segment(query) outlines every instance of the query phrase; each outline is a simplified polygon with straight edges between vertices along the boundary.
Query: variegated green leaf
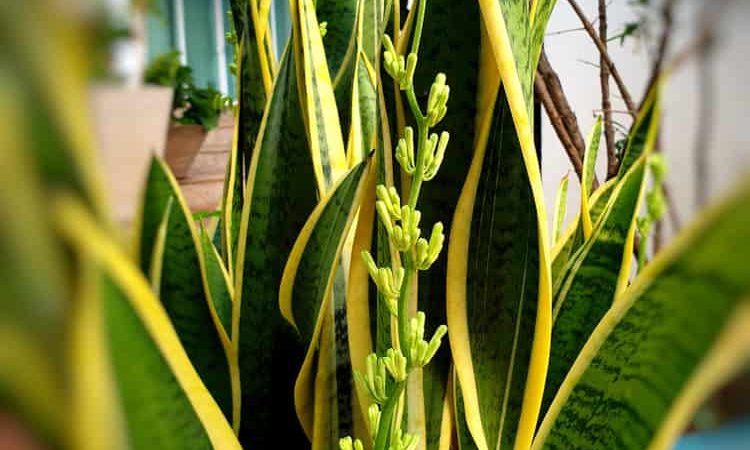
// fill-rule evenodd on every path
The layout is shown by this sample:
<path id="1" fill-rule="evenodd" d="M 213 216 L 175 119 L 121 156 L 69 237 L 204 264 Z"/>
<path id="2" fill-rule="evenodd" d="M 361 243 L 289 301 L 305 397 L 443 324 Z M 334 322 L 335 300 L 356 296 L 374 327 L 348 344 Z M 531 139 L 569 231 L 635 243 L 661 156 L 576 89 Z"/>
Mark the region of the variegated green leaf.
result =
<path id="1" fill-rule="evenodd" d="M 294 55 L 297 71 L 297 80 L 299 92 L 315 174 L 320 194 L 324 195 L 336 181 L 346 173 L 347 167 L 343 137 L 330 74 L 328 68 L 314 4 L 312 0 L 290 0 L 290 9 L 293 25 Z"/>
<path id="2" fill-rule="evenodd" d="M 62 245 L 57 242 L 45 202 L 49 196 L 42 171 L 37 168 L 34 153 L 57 152 L 61 149 L 28 139 L 33 129 L 42 134 L 52 131 L 45 128 L 36 129 L 42 123 L 30 123 L 28 109 L 39 107 L 38 103 L 24 101 L 24 79 L 18 74 L 8 77 L 0 79 L 0 116 L 8 119 L 0 137 L 0 218 L 0 283 L 3 287 L 0 293 L 0 359 L 0 402 L 5 410 L 19 419 L 40 438 L 48 442 L 61 442 L 67 428 L 69 415 L 65 403 L 66 385 L 62 382 L 64 345 L 66 334 L 66 323 L 72 288 L 65 276 L 70 264 Z M 31 145 L 43 145 L 32 151 Z"/>
<path id="3" fill-rule="evenodd" d="M 611 306 L 615 297 L 622 271 L 626 281 L 631 269 L 633 233 L 645 186 L 645 154 L 617 185 L 592 235 L 574 255 L 554 287 L 552 348 L 542 411 L 546 411 L 567 372 L 591 333 L 601 318 Z"/>
<path id="4" fill-rule="evenodd" d="M 222 248 L 223 257 L 229 271 L 233 273 L 242 209 L 244 202 L 244 191 L 246 179 L 259 131 L 267 99 L 270 95 L 266 87 L 270 80 L 264 80 L 269 74 L 264 74 L 261 64 L 260 46 L 255 31 L 258 26 L 251 11 L 250 1 L 232 0 L 230 4 L 232 13 L 234 29 L 237 36 L 237 44 L 234 51 L 238 53 L 237 62 L 237 96 L 238 102 L 231 151 L 226 173 L 220 225 L 222 240 Z"/>
<path id="5" fill-rule="evenodd" d="M 342 181 L 335 185 L 330 195 L 326 196 L 315 209 L 300 233 L 285 268 L 279 298 L 282 314 L 299 332 L 305 343 L 314 342 L 313 336 L 318 325 L 318 314 L 321 310 L 324 298 L 332 287 L 334 273 L 343 243 L 359 203 L 361 196 L 365 171 L 368 165 L 364 161 L 351 170 Z"/>
<path id="6" fill-rule="evenodd" d="M 553 259 L 552 266 L 552 278 L 553 284 L 558 280 L 573 254 L 580 248 L 584 241 L 581 217 L 579 212 L 558 239 L 552 251 Z M 592 223 L 596 224 L 617 183 L 618 179 L 611 179 L 599 187 L 590 198 L 590 212 L 592 219 Z"/>
<path id="7" fill-rule="evenodd" d="M 206 385 L 227 416 L 232 420 L 232 380 L 229 361 L 230 344 L 227 334 L 221 325 L 208 289 L 205 264 L 201 249 L 200 239 L 192 217 L 176 181 L 163 161 L 154 158 L 151 164 L 143 197 L 142 211 L 137 243 L 138 253 L 137 259 L 144 274 L 149 274 L 154 264 L 152 260 L 161 222 L 166 210 L 170 207 L 164 238 L 160 275 L 159 298 L 167 311 L 187 352 Z"/>
<path id="8" fill-rule="evenodd" d="M 519 362 L 509 362 L 515 376 L 516 363 L 522 372 L 521 389 L 511 386 L 517 380 L 508 376 L 497 383 L 508 393 L 512 391 L 520 397 L 517 410 L 513 411 L 510 422 L 506 423 L 502 414 L 500 419 L 491 416 L 490 407 L 482 403 L 497 401 L 497 396 L 485 398 L 479 391 L 477 380 L 487 376 L 483 373 L 475 376 L 471 346 L 468 342 L 472 325 L 467 318 L 467 292 L 460 280 L 465 280 L 469 272 L 465 257 L 470 249 L 468 237 L 454 241 L 451 236 L 451 248 L 457 257 L 449 256 L 449 263 L 456 265 L 449 271 L 448 280 L 453 286 L 448 288 L 449 316 L 449 330 L 455 365 L 464 398 L 466 424 L 478 448 L 488 450 L 492 443 L 524 448 L 530 445 L 540 408 L 549 352 L 551 327 L 551 263 L 546 209 L 544 203 L 538 157 L 534 139 L 533 84 L 536 62 L 531 60 L 539 43 L 532 40 L 532 18 L 529 12 L 529 2 L 517 1 L 479 0 L 479 5 L 486 32 L 484 65 L 494 65 L 495 73 L 487 71 L 487 75 L 502 81 L 503 91 L 510 112 L 527 184 L 520 184 L 520 189 L 529 188 L 530 199 L 528 204 L 534 210 L 520 216 L 520 220 L 533 220 L 534 225 L 525 225 L 535 231 L 524 239 L 536 237 L 535 245 L 524 249 L 532 251 L 524 261 L 523 273 L 528 274 L 529 286 L 522 278 L 515 281 L 525 287 L 511 304 L 503 305 L 516 310 L 509 316 L 519 331 L 518 341 L 513 341 L 512 352 L 520 351 Z M 457 215 L 470 216 L 474 188 L 466 183 L 461 199 L 465 202 L 457 205 Z M 471 219 L 464 219 L 461 232 L 466 237 L 472 224 Z M 489 129 L 489 118 L 477 122 Z M 534 311 L 531 318 L 525 313 L 526 307 Z M 530 293 L 534 298 L 518 301 Z M 521 195 L 508 198 L 523 199 Z M 474 176 L 478 180 L 479 168 Z M 453 234 L 458 232 L 454 225 Z M 511 431 L 503 430 L 507 426 Z M 507 396 L 500 401 L 507 401 Z"/>
<path id="9" fill-rule="evenodd" d="M 556 197 L 553 217 L 552 240 L 553 245 L 559 240 L 562 227 L 566 214 L 567 206 L 567 198 L 569 179 L 569 174 L 566 174 L 561 180 Z"/>
<path id="10" fill-rule="evenodd" d="M 615 303 L 594 331 L 567 375 L 536 436 L 533 449 L 670 449 L 705 398 L 745 364 L 750 357 L 750 272 L 743 259 L 750 249 L 750 186 L 745 184 L 732 198 L 707 213 L 660 253 Z"/>
<path id="11" fill-rule="evenodd" d="M 300 421 L 315 449 L 323 449 L 335 446 L 339 435 L 339 415 L 351 413 L 352 404 L 348 401 L 343 410 L 337 407 L 337 396 L 329 379 L 339 376 L 350 378 L 349 368 L 339 375 L 337 369 L 338 359 L 333 332 L 338 329 L 337 321 L 346 319 L 334 314 L 336 307 L 335 303 L 344 301 L 335 297 L 334 283 L 343 246 L 352 224 L 368 178 L 375 175 L 368 160 L 361 163 L 350 171 L 315 208 L 301 232 L 290 254 L 281 282 L 279 303 L 282 314 L 297 330 L 308 349 L 295 386 L 295 405 Z"/>
<path id="12" fill-rule="evenodd" d="M 201 244 L 205 265 L 207 286 L 210 293 L 214 308 L 225 333 L 234 341 L 235 337 L 232 327 L 233 294 L 233 289 L 228 272 L 218 251 L 214 245 L 208 232 L 201 226 L 200 233 Z"/>
<path id="13" fill-rule="evenodd" d="M 589 239 L 592 232 L 593 226 L 590 210 L 589 202 L 589 198 L 595 176 L 595 166 L 598 153 L 602 127 L 602 119 L 600 115 L 596 120 L 593 128 L 587 138 L 581 178 L 581 215 L 584 234 L 584 239 Z"/>
<path id="14" fill-rule="evenodd" d="M 621 180 L 627 169 L 645 152 L 648 140 L 654 138 L 659 117 L 658 110 L 658 99 L 659 85 L 657 84 L 648 95 L 647 99 L 630 131 L 620 170 L 615 178 L 606 182 L 590 196 L 590 211 L 592 225 L 596 227 L 596 223 L 614 188 L 616 183 Z M 562 237 L 553 250 L 552 276 L 553 282 L 557 281 L 572 255 L 580 248 L 584 241 L 583 225 L 579 214 L 566 230 Z"/>
<path id="15" fill-rule="evenodd" d="M 298 98 L 294 59 L 288 47 L 282 58 L 274 89 L 265 112 L 249 171 L 240 229 L 234 284 L 235 299 L 233 319 L 239 321 L 239 358 L 242 386 L 242 422 L 240 428 L 240 441 L 246 446 L 297 448 L 305 445 L 306 439 L 298 425 L 293 405 L 293 390 L 295 374 L 304 356 L 304 347 L 300 345 L 292 329 L 282 318 L 278 309 L 278 291 L 284 265 L 294 242 L 306 219 L 316 204 L 316 185 Z M 280 434 L 276 432 L 282 423 L 287 432 Z"/>
<path id="16" fill-rule="evenodd" d="M 91 264 L 87 267 L 95 271 L 92 277 L 84 277 L 91 285 L 83 287 L 77 313 L 75 358 L 84 364 L 76 368 L 90 378 L 79 378 L 77 382 L 90 381 L 87 386 L 79 386 L 101 395 L 93 396 L 83 390 L 79 410 L 80 426 L 89 430 L 76 430 L 84 437 L 97 437 L 98 445 L 121 449 L 126 438 L 128 447 L 136 450 L 165 449 L 241 449 L 229 423 L 192 364 L 166 310 L 153 294 L 147 281 L 137 268 L 101 230 L 80 202 L 66 196 L 55 204 L 55 213 L 59 230 L 79 256 Z M 81 441 L 79 448 L 97 448 L 97 443 Z M 114 435 L 97 435 L 96 426 L 114 433 Z"/>
<path id="17" fill-rule="evenodd" d="M 480 425 L 481 430 L 469 428 L 472 440 L 479 449 L 509 449 L 514 447 L 519 425 L 537 318 L 538 281 L 539 273 L 537 223 L 530 187 L 512 117 L 505 95 L 499 89 L 501 84 L 492 59 L 481 70 L 495 74 L 495 79 L 484 78 L 483 94 L 497 98 L 494 108 L 491 104 L 481 117 L 483 128 L 468 177 L 457 206 L 449 249 L 448 310 L 448 326 L 463 402 L 462 408 L 467 427 Z"/>

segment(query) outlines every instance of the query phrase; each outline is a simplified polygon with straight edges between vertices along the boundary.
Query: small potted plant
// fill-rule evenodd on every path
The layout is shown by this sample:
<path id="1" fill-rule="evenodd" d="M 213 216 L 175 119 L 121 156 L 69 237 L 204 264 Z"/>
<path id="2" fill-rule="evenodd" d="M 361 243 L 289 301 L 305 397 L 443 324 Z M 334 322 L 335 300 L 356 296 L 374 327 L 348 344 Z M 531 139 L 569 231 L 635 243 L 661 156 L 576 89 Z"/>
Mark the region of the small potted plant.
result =
<path id="1" fill-rule="evenodd" d="M 167 137 L 165 158 L 176 177 L 181 178 L 186 175 L 199 151 L 209 131 L 217 126 L 221 113 L 230 100 L 211 86 L 204 88 L 197 87 L 194 82 L 191 68 L 180 63 L 178 51 L 172 51 L 154 59 L 145 72 L 144 79 L 145 83 L 172 87 L 174 91 L 172 107 L 172 117 Z"/>

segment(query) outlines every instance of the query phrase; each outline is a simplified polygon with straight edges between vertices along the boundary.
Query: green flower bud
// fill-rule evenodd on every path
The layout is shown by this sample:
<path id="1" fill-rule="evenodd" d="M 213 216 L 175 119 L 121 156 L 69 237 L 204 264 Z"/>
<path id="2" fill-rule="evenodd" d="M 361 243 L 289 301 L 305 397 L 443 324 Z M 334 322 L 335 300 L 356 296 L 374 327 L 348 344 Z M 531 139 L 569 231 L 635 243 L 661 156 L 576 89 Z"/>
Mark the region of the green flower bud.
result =
<path id="1" fill-rule="evenodd" d="M 387 381 L 386 368 L 381 358 L 378 358 L 375 353 L 368 355 L 366 362 L 366 374 L 364 375 L 356 371 L 354 373 L 356 382 L 359 383 L 362 388 L 367 391 L 371 398 L 378 404 L 384 404 L 388 399 L 386 387 Z"/>
<path id="2" fill-rule="evenodd" d="M 319 23 L 319 29 L 321 37 L 322 38 L 326 36 L 327 32 L 327 22 L 325 21 Z"/>
<path id="3" fill-rule="evenodd" d="M 339 440 L 339 446 L 340 450 L 363 450 L 363 446 L 362 442 L 358 439 L 352 441 L 351 437 L 348 436 Z"/>
<path id="4" fill-rule="evenodd" d="M 398 315 L 397 303 L 405 275 L 405 270 L 400 267 L 394 271 L 390 268 L 378 268 L 369 251 L 363 251 L 361 255 L 367 267 L 371 278 L 376 285 L 379 291 L 383 296 L 387 307 L 394 316 Z"/>
<path id="5" fill-rule="evenodd" d="M 368 409 L 368 414 L 369 426 L 371 437 L 374 440 L 377 434 L 380 422 L 381 415 L 381 411 L 378 405 L 373 403 Z"/>
<path id="6" fill-rule="evenodd" d="M 385 365 L 391 375 L 396 382 L 406 381 L 407 375 L 407 363 L 406 359 L 400 350 L 395 350 L 391 348 L 387 350 L 386 356 L 383 359 Z"/>
<path id="7" fill-rule="evenodd" d="M 430 147 L 429 158 L 426 157 L 424 171 L 424 180 L 429 181 L 435 177 L 442 163 L 450 136 L 448 132 L 443 131 L 440 136 L 439 142 L 434 132 L 430 137 Z"/>
<path id="8" fill-rule="evenodd" d="M 418 59 L 417 54 L 412 52 L 407 56 L 405 68 L 403 73 L 399 81 L 399 85 L 401 90 L 407 90 L 412 84 L 415 71 Z"/>
<path id="9" fill-rule="evenodd" d="M 401 222 L 399 226 L 393 226 L 393 233 L 391 236 L 393 243 L 398 250 L 404 252 L 410 250 L 420 237 L 421 231 L 419 227 L 419 223 L 421 219 L 421 213 L 406 206 L 403 206 L 401 212 Z"/>
<path id="10" fill-rule="evenodd" d="M 435 78 L 428 97 L 427 112 L 428 123 L 431 128 L 442 120 L 447 111 L 447 103 L 450 93 L 450 88 L 445 84 L 446 80 L 445 74 L 439 73 Z"/>
<path id="11" fill-rule="evenodd" d="M 425 317 L 424 313 L 420 311 L 415 318 L 411 318 L 409 329 L 409 354 L 412 367 L 425 367 L 434 356 L 440 346 L 442 338 L 447 331 L 447 327 L 443 324 L 437 328 L 431 340 L 428 342 L 424 340 L 424 333 Z"/>
<path id="12" fill-rule="evenodd" d="M 437 259 L 442 249 L 444 242 L 443 224 L 441 222 L 437 222 L 433 227 L 429 243 L 424 238 L 420 238 L 416 244 L 416 266 L 418 270 L 427 270 Z"/>
<path id="13" fill-rule="evenodd" d="M 376 189 L 376 194 L 379 201 L 383 203 L 385 210 L 393 220 L 401 220 L 401 210 L 400 197 L 394 187 L 387 188 L 385 185 L 378 185 Z"/>
<path id="14" fill-rule="evenodd" d="M 415 161 L 414 143 L 413 138 L 414 133 L 412 127 L 406 126 L 404 132 L 404 137 L 399 139 L 396 149 L 396 159 L 407 174 L 413 175 L 416 166 Z"/>
<path id="15" fill-rule="evenodd" d="M 403 433 L 401 429 L 397 429 L 392 433 L 391 443 L 388 450 L 414 450 L 419 442 L 419 438 L 418 435 L 407 433 Z"/>

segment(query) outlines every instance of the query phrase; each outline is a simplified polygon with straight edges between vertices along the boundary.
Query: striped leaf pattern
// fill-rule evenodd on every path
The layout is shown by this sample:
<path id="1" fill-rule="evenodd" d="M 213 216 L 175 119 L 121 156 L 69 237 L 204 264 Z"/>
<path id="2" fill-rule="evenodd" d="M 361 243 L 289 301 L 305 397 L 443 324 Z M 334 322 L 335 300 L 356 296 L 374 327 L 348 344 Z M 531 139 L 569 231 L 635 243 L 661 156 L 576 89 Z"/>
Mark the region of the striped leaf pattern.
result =
<path id="1" fill-rule="evenodd" d="M 750 188 L 746 183 L 736 194 L 691 226 L 642 271 L 596 328 L 570 370 L 544 419 L 534 443 L 533 449 L 591 449 L 610 448 L 633 449 L 669 449 L 707 395 L 743 366 L 750 356 L 750 304 L 750 272 L 738 258 L 750 249 L 745 248 L 750 241 Z"/>

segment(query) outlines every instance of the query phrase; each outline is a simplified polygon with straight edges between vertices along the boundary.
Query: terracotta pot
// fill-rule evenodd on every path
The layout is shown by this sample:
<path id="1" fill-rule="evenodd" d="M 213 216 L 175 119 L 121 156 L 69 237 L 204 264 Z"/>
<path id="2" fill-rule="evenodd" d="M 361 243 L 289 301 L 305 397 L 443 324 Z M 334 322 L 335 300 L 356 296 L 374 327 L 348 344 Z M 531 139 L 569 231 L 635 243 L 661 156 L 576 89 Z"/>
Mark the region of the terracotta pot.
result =
<path id="1" fill-rule="evenodd" d="M 171 113 L 172 89 L 167 87 L 147 86 L 132 88 L 115 85 L 96 85 L 91 90 L 91 110 L 96 140 L 102 166 L 105 172 L 105 183 L 114 218 L 119 224 L 126 225 L 131 222 L 136 213 L 152 155 L 163 155 Z"/>
<path id="2" fill-rule="evenodd" d="M 165 159 L 176 178 L 184 178 L 187 174 L 195 159 L 206 137 L 207 133 L 203 126 L 194 124 L 188 125 L 184 125 L 171 123 L 169 129 L 167 140 Z"/>

